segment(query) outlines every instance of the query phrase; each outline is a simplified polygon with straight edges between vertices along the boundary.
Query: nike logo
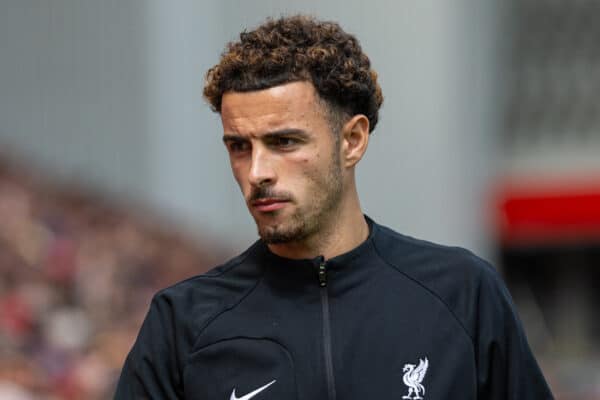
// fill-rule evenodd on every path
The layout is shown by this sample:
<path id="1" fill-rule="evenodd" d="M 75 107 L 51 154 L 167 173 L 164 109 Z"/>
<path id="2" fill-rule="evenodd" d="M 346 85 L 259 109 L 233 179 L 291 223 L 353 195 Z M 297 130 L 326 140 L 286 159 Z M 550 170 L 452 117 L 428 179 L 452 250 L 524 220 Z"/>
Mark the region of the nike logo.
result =
<path id="1" fill-rule="evenodd" d="M 241 397 L 236 397 L 236 392 L 235 388 L 234 388 L 230 398 L 230 400 L 248 400 L 252 398 L 258 394 L 263 391 L 276 382 L 276 380 L 274 380 L 269 383 L 245 395 Z"/>

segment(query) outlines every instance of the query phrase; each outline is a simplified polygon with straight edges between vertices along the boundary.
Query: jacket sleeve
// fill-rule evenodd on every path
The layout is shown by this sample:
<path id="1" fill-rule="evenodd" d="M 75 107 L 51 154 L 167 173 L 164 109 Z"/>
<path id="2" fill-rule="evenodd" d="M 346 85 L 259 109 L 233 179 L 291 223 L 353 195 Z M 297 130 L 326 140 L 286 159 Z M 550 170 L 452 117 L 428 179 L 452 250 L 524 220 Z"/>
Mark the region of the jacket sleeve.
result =
<path id="1" fill-rule="evenodd" d="M 532 353 L 508 290 L 496 272 L 490 266 L 483 275 L 478 293 L 478 301 L 477 320 L 475 337 L 476 355 L 478 367 L 478 399 L 485 400 L 519 400 L 523 399 L 536 400 L 554 399 L 551 392 Z"/>
<path id="2" fill-rule="evenodd" d="M 135 343 L 126 360 L 120 376 L 114 398 L 118 400 L 133 399 L 160 399 L 167 400 L 183 398 L 180 369 L 177 355 L 174 323 L 170 302 L 164 297 L 157 295 L 153 299 L 148 313 L 141 328 Z"/>

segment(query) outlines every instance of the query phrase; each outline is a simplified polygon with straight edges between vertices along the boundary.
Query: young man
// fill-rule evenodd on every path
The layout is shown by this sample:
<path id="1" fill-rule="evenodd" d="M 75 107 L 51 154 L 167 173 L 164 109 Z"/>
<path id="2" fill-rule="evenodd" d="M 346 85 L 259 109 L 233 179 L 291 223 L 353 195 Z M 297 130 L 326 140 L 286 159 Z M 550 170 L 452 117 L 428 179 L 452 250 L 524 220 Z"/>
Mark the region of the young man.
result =
<path id="1" fill-rule="evenodd" d="M 355 168 L 366 151 L 370 133 L 375 129 L 382 98 L 377 76 L 355 38 L 342 30 L 337 24 L 300 16 L 268 21 L 229 45 L 219 63 L 208 72 L 204 95 L 220 115 L 231 166 L 259 232 L 260 240 L 238 257 L 204 275 L 186 280 L 157 294 L 124 367 L 115 398 L 264 400 L 271 399 L 361 399 L 548 399 L 553 398 L 532 355 L 508 292 L 493 268 L 467 251 L 436 245 L 400 235 L 362 215 L 355 182 Z"/>

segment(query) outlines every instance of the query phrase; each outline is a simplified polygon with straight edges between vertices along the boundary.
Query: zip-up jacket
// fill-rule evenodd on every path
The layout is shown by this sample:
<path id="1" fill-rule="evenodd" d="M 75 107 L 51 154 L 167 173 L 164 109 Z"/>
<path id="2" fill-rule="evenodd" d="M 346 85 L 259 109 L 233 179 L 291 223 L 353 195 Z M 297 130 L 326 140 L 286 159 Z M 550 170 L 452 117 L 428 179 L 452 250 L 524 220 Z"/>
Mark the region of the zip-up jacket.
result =
<path id="1" fill-rule="evenodd" d="M 349 252 L 330 259 L 294 260 L 277 256 L 260 240 L 239 256 L 205 274 L 181 282 L 156 294 L 138 337 L 124 365 L 116 392 L 116 399 L 280 400 L 453 399 L 505 399 L 525 400 L 553 398 L 532 354 L 509 294 L 493 267 L 466 250 L 433 244 L 404 236 L 367 219 L 370 229 L 368 240 Z"/>

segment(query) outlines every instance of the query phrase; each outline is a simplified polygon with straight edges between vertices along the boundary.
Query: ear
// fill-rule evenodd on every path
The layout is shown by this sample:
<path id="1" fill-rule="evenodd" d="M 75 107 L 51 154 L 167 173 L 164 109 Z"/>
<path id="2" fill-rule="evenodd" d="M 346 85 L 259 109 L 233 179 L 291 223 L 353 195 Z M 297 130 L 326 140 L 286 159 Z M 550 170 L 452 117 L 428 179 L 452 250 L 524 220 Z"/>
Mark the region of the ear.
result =
<path id="1" fill-rule="evenodd" d="M 367 148 L 369 139 L 369 120 L 364 114 L 357 114 L 345 123 L 342 129 L 342 162 L 346 168 L 351 168 L 359 162 L 363 156 Z"/>

